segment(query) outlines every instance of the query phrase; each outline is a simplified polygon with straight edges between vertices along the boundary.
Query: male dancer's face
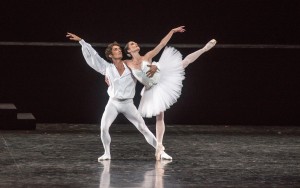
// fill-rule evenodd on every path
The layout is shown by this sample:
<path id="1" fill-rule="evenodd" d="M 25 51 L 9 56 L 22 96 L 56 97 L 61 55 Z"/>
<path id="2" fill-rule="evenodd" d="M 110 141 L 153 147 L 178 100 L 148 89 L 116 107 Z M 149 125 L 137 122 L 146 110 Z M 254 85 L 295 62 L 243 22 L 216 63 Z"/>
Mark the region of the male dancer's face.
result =
<path id="1" fill-rule="evenodd" d="M 112 52 L 111 57 L 113 59 L 122 59 L 123 57 L 122 51 L 120 47 L 118 46 L 114 46 L 113 45 L 112 50 L 111 54 Z"/>

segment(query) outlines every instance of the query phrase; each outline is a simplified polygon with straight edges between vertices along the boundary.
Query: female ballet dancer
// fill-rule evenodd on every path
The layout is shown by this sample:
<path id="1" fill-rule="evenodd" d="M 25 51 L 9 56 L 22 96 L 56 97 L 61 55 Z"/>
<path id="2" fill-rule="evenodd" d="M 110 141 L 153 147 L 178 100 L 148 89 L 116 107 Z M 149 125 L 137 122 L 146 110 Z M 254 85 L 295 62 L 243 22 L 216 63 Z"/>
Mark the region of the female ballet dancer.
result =
<path id="1" fill-rule="evenodd" d="M 128 42 L 125 47 L 124 50 L 131 59 L 124 61 L 131 70 L 136 79 L 144 85 L 144 87 L 141 93 L 142 97 L 138 109 L 143 117 L 149 117 L 156 116 L 156 133 L 157 143 L 155 156 L 157 161 L 161 159 L 161 155 L 165 149 L 162 143 L 165 130 L 164 115 L 164 111 L 176 102 L 180 95 L 181 95 L 182 83 L 185 74 L 184 70 L 188 65 L 196 60 L 200 55 L 209 50 L 217 43 L 215 39 L 210 40 L 204 47 L 188 55 L 182 60 L 182 54 L 173 47 L 166 47 L 163 52 L 158 62 L 152 62 L 152 58 L 156 56 L 167 44 L 173 35 L 173 34 L 178 32 L 181 33 L 185 32 L 185 26 L 181 26 L 171 30 L 160 42 L 155 48 L 148 52 L 143 56 L 139 54 L 140 48 L 136 42 L 132 41 Z M 155 64 L 159 70 L 151 77 L 147 74 L 150 64 Z M 172 160 L 170 156 L 169 160 Z"/>

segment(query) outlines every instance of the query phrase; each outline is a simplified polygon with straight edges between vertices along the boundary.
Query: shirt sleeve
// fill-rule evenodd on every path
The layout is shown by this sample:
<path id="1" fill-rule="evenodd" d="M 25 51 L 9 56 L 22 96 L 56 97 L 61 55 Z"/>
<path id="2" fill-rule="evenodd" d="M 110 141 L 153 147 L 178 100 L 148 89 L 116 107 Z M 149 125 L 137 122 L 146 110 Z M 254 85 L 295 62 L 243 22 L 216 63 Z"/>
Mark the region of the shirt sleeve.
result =
<path id="1" fill-rule="evenodd" d="M 88 65 L 95 70 L 103 75 L 105 75 L 106 71 L 106 67 L 110 64 L 108 62 L 101 57 L 100 57 L 96 51 L 90 44 L 86 42 L 83 39 L 78 42 L 81 44 L 82 48 L 82 52 L 85 59 Z"/>

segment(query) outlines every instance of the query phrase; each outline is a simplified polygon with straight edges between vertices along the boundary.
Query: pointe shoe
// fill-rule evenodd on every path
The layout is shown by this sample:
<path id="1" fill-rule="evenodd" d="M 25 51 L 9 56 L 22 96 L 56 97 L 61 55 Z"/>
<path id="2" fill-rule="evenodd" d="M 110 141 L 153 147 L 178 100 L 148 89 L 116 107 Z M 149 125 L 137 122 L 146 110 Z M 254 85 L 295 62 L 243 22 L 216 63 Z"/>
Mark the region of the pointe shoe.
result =
<path id="1" fill-rule="evenodd" d="M 161 155 L 161 160 L 172 160 L 172 157 L 168 155 L 168 154 L 163 151 Z"/>
<path id="2" fill-rule="evenodd" d="M 106 154 L 102 155 L 102 156 L 98 158 L 98 162 L 106 160 L 110 160 L 111 158 L 111 156 Z"/>
<path id="3" fill-rule="evenodd" d="M 161 155 L 163 154 L 165 148 L 164 147 L 162 144 L 158 144 L 156 148 L 156 154 L 155 152 L 156 160 L 160 160 L 161 159 Z"/>
<path id="4" fill-rule="evenodd" d="M 216 45 L 217 41 L 214 39 L 211 40 L 205 45 L 203 49 L 206 51 L 210 50 L 212 48 Z"/>

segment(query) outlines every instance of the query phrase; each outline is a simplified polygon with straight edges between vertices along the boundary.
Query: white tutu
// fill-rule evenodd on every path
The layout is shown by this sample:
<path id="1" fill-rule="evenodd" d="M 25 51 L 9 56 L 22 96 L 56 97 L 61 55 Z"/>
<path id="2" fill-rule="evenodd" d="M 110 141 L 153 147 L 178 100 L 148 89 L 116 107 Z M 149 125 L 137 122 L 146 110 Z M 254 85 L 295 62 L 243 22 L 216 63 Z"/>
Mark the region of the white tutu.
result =
<path id="1" fill-rule="evenodd" d="M 172 47 L 165 47 L 165 48 L 158 62 L 160 70 L 159 72 L 160 76 L 158 83 L 154 85 L 149 89 L 145 89 L 145 86 L 141 93 L 142 97 L 138 109 L 143 117 L 149 117 L 155 116 L 169 108 L 177 101 L 181 94 L 182 86 L 182 82 L 184 79 L 184 73 L 185 75 L 184 69 L 182 65 L 182 56 L 179 51 Z"/>

